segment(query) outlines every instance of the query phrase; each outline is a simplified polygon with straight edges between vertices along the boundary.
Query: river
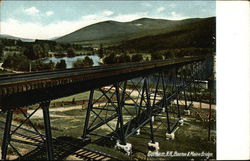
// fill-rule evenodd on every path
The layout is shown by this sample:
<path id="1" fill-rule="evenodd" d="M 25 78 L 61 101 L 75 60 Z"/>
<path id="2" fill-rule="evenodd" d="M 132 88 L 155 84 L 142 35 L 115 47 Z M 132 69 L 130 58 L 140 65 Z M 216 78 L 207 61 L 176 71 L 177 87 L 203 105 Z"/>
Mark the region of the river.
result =
<path id="1" fill-rule="evenodd" d="M 65 68 L 71 68 L 73 67 L 73 63 L 78 59 L 84 59 L 86 56 L 85 55 L 83 56 L 67 57 L 54 57 L 48 58 L 43 60 L 43 62 L 47 63 L 51 61 L 55 63 L 60 62 L 60 60 L 63 60 L 61 59 L 65 60 L 67 67 Z M 94 64 L 92 65 L 94 66 L 98 66 L 99 64 L 100 58 L 96 55 L 90 55 L 92 56 L 87 56 L 92 59 Z"/>

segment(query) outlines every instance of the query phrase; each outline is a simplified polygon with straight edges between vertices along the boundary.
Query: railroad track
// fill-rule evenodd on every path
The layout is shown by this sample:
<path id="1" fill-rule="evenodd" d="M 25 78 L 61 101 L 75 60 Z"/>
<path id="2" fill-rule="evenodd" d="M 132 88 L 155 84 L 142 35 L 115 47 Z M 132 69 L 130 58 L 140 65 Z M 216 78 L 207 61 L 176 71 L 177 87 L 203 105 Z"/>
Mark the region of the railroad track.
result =
<path id="1" fill-rule="evenodd" d="M 80 68 L 69 69 L 52 71 L 46 71 L 32 72 L 24 73 L 6 74 L 0 75 L 0 83 L 6 83 L 7 79 L 9 82 L 10 80 L 13 81 L 22 79 L 24 80 L 28 78 L 37 79 L 44 77 L 50 76 L 54 75 L 55 77 L 60 76 L 67 74 L 72 74 L 70 75 L 79 74 L 79 73 L 82 74 L 89 72 L 101 72 L 105 70 L 124 69 L 132 67 L 137 67 L 141 66 L 146 67 L 151 65 L 155 65 L 159 63 L 161 66 L 163 62 L 164 66 L 165 65 L 177 64 L 182 62 L 186 62 L 195 60 L 199 60 L 200 58 L 199 59 L 194 57 L 195 58 L 188 58 L 165 60 L 164 61 L 158 60 L 147 62 L 127 63 L 116 64 L 99 66 L 89 67 L 85 67 L 84 69 Z"/>
<path id="2" fill-rule="evenodd" d="M 53 149 L 55 149 L 55 160 L 62 160 L 62 157 L 65 158 L 69 155 L 74 156 L 74 159 L 81 160 L 101 161 L 116 160 L 120 160 L 108 154 L 90 149 L 79 145 L 74 145 L 74 143 L 60 139 L 53 138 Z M 30 130 L 20 127 L 12 136 L 12 141 L 24 144 L 32 145 L 38 148 L 34 150 L 37 150 L 44 151 L 45 149 L 43 139 L 45 139 L 45 135 L 40 135 Z M 28 158 L 24 155 L 21 159 L 29 159 L 30 155 L 32 158 L 31 152 L 27 153 Z M 0 129 L 4 129 L 5 122 L 1 121 L 0 122 Z M 12 125 L 11 130 L 12 128 L 11 132 L 12 134 L 13 130 L 18 126 Z M 79 144 L 79 140 L 74 140 L 77 141 Z"/>
<path id="3" fill-rule="evenodd" d="M 33 105 L 39 103 L 45 102 L 49 102 L 52 100 L 64 97 L 98 88 L 115 83 L 124 81 L 146 75 L 150 73 L 155 72 L 162 70 L 166 70 L 170 72 L 169 74 L 173 74 L 171 70 L 175 71 L 175 67 L 181 66 L 185 64 L 191 64 L 194 62 L 201 62 L 204 58 L 193 57 L 193 58 L 174 59 L 170 60 L 130 63 L 128 63 L 100 66 L 92 67 L 81 69 L 72 69 L 53 71 L 34 72 L 18 74 L 9 74 L 0 76 L 0 108 L 3 110 L 7 110 L 11 108 L 15 108 Z M 190 70 L 191 72 L 191 65 Z"/>
<path id="4" fill-rule="evenodd" d="M 111 73 L 118 70 L 119 71 L 127 72 L 136 71 L 141 71 L 146 69 L 150 69 L 164 66 L 182 63 L 199 60 L 201 59 L 195 58 L 184 58 L 182 59 L 175 59 L 160 61 L 141 62 L 133 63 L 125 63 L 112 65 L 108 65 L 91 67 L 87 67 L 83 69 L 75 68 L 77 69 L 71 69 L 52 71 L 28 72 L 30 73 L 9 74 L 0 75 L 0 86 L 4 87 L 7 85 L 12 85 L 17 83 L 21 83 L 25 84 L 29 82 L 45 80 L 52 79 L 60 79 L 65 78 L 70 76 L 71 77 L 87 74 L 93 73 L 97 74 L 103 72 L 107 72 Z"/>

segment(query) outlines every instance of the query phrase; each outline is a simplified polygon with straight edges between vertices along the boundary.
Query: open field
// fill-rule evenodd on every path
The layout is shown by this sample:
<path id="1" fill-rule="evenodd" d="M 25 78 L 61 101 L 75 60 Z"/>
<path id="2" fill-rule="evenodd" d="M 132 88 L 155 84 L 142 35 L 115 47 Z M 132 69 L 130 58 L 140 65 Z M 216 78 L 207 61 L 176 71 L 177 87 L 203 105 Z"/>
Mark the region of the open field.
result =
<path id="1" fill-rule="evenodd" d="M 195 118 L 194 111 L 191 110 L 191 116 L 185 118 L 184 126 L 180 126 L 180 128 L 176 131 L 174 140 L 166 140 L 165 134 L 166 132 L 166 125 L 160 127 L 155 133 L 155 140 L 160 143 L 160 148 L 159 152 L 175 151 L 184 153 L 192 151 L 195 152 L 208 152 L 213 153 L 213 159 L 216 155 L 215 146 L 215 142 L 207 140 L 208 132 L 208 122 L 203 122 Z M 82 134 L 85 116 L 86 114 L 86 103 L 83 109 L 82 106 L 70 106 L 51 108 L 50 111 L 52 129 L 52 133 L 53 137 L 60 137 L 65 136 L 75 138 L 79 138 Z M 123 160 L 134 159 L 139 160 L 144 159 L 153 160 L 151 159 L 164 160 L 172 159 L 174 158 L 166 158 L 162 157 L 158 158 L 151 158 L 147 157 L 148 149 L 147 144 L 150 140 L 149 129 L 149 125 L 147 125 L 141 129 L 141 134 L 129 137 L 128 142 L 133 145 L 133 154 L 130 156 L 125 155 L 121 152 L 117 151 L 113 146 L 108 145 L 90 144 L 85 147 L 92 149 L 100 151 L 110 154 Z M 37 114 L 31 117 L 31 120 L 38 129 L 43 132 L 43 123 L 41 111 L 38 111 Z M 25 153 L 33 148 L 31 147 L 18 144 L 18 148 L 21 152 Z M 108 127 L 104 126 L 98 129 L 98 133 L 107 134 L 110 132 Z M 157 117 L 155 121 L 154 128 L 158 127 L 163 119 Z M 212 136 L 215 138 L 216 135 L 214 129 L 215 129 L 214 121 L 213 124 Z M 125 123 L 128 118 L 129 120 L 129 115 L 124 112 L 124 117 Z M 115 120 L 108 123 L 113 127 L 115 127 L 116 122 Z M 19 115 L 15 115 L 14 120 L 19 120 L 15 118 L 21 117 Z M 199 109 L 200 111 L 207 112 L 207 109 Z M 99 137 L 92 137 L 93 142 Z M 174 159 L 190 159 L 192 158 L 179 158 Z M 1 122 L 4 117 L 0 117 Z M 17 125 L 17 121 L 13 123 Z M 0 134 L 2 138 L 2 130 Z M 10 154 L 14 152 L 9 151 Z M 32 111 L 28 111 L 29 114 Z M 71 157 L 67 158 L 70 159 Z"/>

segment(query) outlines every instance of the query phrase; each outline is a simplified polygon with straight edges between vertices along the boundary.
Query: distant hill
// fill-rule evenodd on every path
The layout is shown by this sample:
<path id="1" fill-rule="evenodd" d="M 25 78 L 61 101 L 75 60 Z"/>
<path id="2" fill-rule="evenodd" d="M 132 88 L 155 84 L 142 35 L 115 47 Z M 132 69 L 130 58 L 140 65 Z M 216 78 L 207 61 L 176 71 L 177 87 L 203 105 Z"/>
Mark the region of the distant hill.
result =
<path id="1" fill-rule="evenodd" d="M 76 31 L 56 39 L 57 42 L 69 43 L 76 42 L 88 43 L 97 44 L 103 43 L 104 44 L 118 44 L 124 41 L 130 40 L 147 36 L 160 34 L 165 32 L 169 30 L 174 30 L 176 27 L 190 24 L 199 22 L 199 21 L 203 20 L 198 18 L 188 19 L 177 21 L 172 20 L 158 19 L 143 18 L 129 22 L 107 21 L 101 22 L 87 26 Z"/>
<path id="2" fill-rule="evenodd" d="M 160 50 L 170 48 L 185 48 L 189 47 L 204 48 L 214 48 L 215 46 L 216 22 L 214 17 L 212 18 L 200 19 L 200 20 L 193 23 L 185 24 L 184 24 L 180 26 L 176 26 L 173 28 L 166 28 L 165 30 L 161 30 L 161 33 L 160 33 L 153 35 L 146 36 L 125 41 L 121 44 L 117 46 L 118 48 L 127 49 L 132 49 L 145 51 L 156 50 Z"/>
<path id="3" fill-rule="evenodd" d="M 22 38 L 9 35 L 5 34 L 0 34 L 0 38 L 12 39 L 16 40 L 20 40 L 26 42 L 33 42 L 36 40 L 34 39 Z"/>

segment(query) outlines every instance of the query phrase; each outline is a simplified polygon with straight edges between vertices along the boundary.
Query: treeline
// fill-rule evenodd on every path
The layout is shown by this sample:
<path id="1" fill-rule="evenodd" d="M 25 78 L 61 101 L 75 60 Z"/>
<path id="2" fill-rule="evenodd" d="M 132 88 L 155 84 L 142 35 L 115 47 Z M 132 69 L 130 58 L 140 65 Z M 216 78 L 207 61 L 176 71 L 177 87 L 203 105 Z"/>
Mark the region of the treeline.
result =
<path id="1" fill-rule="evenodd" d="M 74 57 L 76 54 L 75 50 L 76 51 L 80 51 L 78 50 L 85 51 L 86 51 L 93 54 L 94 50 L 92 47 L 85 47 L 81 45 L 77 44 L 63 43 L 58 43 L 54 41 L 46 40 L 36 40 L 33 42 L 24 42 L 20 40 L 6 39 L 2 38 L 1 40 L 0 38 L 0 45 L 1 49 L 5 51 L 16 52 L 20 52 L 27 56 L 29 59 L 34 60 L 49 57 L 53 55 L 48 54 L 50 53 L 48 52 L 54 52 L 53 56 L 62 57 L 66 56 L 70 57 Z"/>
<path id="2" fill-rule="evenodd" d="M 85 47 L 81 45 L 77 44 L 65 43 L 57 43 L 56 41 L 48 40 L 36 40 L 33 42 L 27 42 L 19 40 L 9 39 L 4 38 L 0 38 L 0 44 L 1 44 L 6 47 L 9 46 L 27 47 L 29 46 L 38 45 L 44 46 L 48 47 L 50 51 L 60 51 L 64 50 L 65 51 L 70 48 L 72 48 L 76 50 L 88 50 L 92 51 L 94 49 L 91 47 Z M 8 50 L 7 47 L 6 50 Z"/>
<path id="3" fill-rule="evenodd" d="M 115 64 L 119 63 L 134 62 L 139 62 L 144 61 L 142 54 L 135 54 L 131 56 L 126 54 L 116 55 L 113 53 L 110 54 L 103 58 L 103 63 L 106 64 Z"/>
<path id="4" fill-rule="evenodd" d="M 129 52 L 123 51 L 125 50 L 119 52 L 123 54 L 121 54 L 117 55 L 115 51 L 114 53 L 112 50 L 106 50 L 101 48 L 99 51 L 99 56 L 102 57 L 103 57 L 103 63 L 108 64 L 124 63 L 129 62 L 136 62 L 154 60 L 162 60 L 169 59 L 180 58 L 196 56 L 202 56 L 211 55 L 215 52 L 214 49 L 208 48 L 188 48 L 172 49 L 168 49 L 156 51 L 150 53 L 150 57 L 148 56 L 144 58 L 142 54 L 129 54 Z M 110 54 L 107 53 L 109 52 Z"/>
<path id="5" fill-rule="evenodd" d="M 18 71 L 34 71 L 49 70 L 60 69 L 64 69 L 66 68 L 66 64 L 65 60 L 61 60 L 61 61 L 55 64 L 55 63 L 51 61 L 47 63 L 42 62 L 41 60 L 37 60 L 33 61 L 27 58 L 25 55 L 21 54 L 13 53 L 15 54 L 9 55 L 7 56 L 4 61 L 2 65 L 3 68 L 6 68 Z"/>
<path id="6" fill-rule="evenodd" d="M 46 58 L 52 56 L 49 52 L 53 52 L 53 56 L 64 57 L 64 56 L 71 57 L 76 57 L 76 50 L 85 50 L 93 51 L 94 49 L 90 47 L 83 47 L 80 45 L 63 43 L 65 44 L 60 44 L 54 41 L 44 40 L 36 40 L 33 42 L 24 42 L 20 40 L 6 39 L 0 39 L 0 62 L 4 62 L 3 63 L 2 67 L 11 69 L 19 71 L 34 71 L 45 70 L 66 69 L 66 62 L 63 60 L 57 63 L 53 63 L 52 61 L 48 63 L 44 63 L 41 59 Z M 93 65 L 93 61 L 89 57 L 82 60 L 78 60 L 75 66 L 77 67 Z M 91 62 L 92 61 L 92 65 Z"/>
<path id="7" fill-rule="evenodd" d="M 199 22 L 195 23 L 190 23 L 186 25 L 180 25 L 159 34 L 151 35 L 133 39 L 125 41 L 120 44 L 116 46 L 110 47 L 111 48 L 115 48 L 129 50 L 135 50 L 141 52 L 148 52 L 168 49 L 173 48 L 188 48 L 192 47 L 199 48 L 215 48 L 216 42 L 216 23 L 215 18 L 206 18 L 208 19 L 204 19 Z"/>
<path id="8" fill-rule="evenodd" d="M 32 60 L 28 59 L 25 55 L 19 54 L 14 53 L 13 55 L 8 55 L 4 61 L 2 67 L 18 71 L 44 71 L 59 70 L 66 69 L 67 65 L 64 59 L 61 59 L 59 62 L 55 63 L 51 61 L 47 62 L 48 63 L 43 62 L 40 60 Z M 83 59 L 78 59 L 73 63 L 73 67 L 75 68 L 79 68 L 91 66 L 94 64 L 92 59 L 87 56 Z"/>
<path id="9" fill-rule="evenodd" d="M 213 55 L 215 53 L 215 49 L 211 48 L 196 48 L 192 47 L 190 48 L 183 48 L 171 49 L 159 50 L 155 52 L 151 52 L 153 53 L 151 55 L 155 56 L 153 57 L 158 57 L 162 56 L 163 58 L 161 59 L 166 59 L 179 58 L 195 56 L 204 56 Z"/>
<path id="10" fill-rule="evenodd" d="M 0 44 L 0 62 L 4 61 L 3 60 L 4 53 L 3 52 L 3 46 L 4 45 Z"/>

